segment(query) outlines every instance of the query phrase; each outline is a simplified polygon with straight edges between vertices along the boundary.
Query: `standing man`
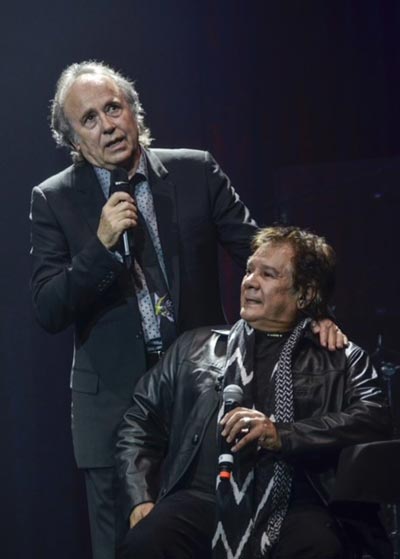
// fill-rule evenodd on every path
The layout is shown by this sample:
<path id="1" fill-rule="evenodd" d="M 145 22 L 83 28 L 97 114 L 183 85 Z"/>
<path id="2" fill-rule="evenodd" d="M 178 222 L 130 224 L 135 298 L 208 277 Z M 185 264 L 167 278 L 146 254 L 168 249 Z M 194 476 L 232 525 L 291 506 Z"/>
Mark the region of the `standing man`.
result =
<path id="1" fill-rule="evenodd" d="M 114 489 L 114 444 L 116 427 L 127 407 L 136 382 L 157 360 L 180 332 L 202 325 L 225 322 L 221 302 L 218 275 L 218 245 L 224 247 L 238 263 L 244 266 L 256 225 L 223 172 L 209 153 L 193 150 L 150 149 L 150 132 L 144 123 L 144 113 L 133 83 L 103 63 L 90 61 L 71 65 L 60 75 L 51 109 L 51 128 L 57 144 L 71 149 L 74 164 L 33 189 L 31 210 L 33 271 L 32 280 L 33 302 L 38 321 L 48 332 L 58 332 L 70 325 L 74 326 L 74 354 L 71 379 L 72 397 L 72 430 L 75 456 L 79 468 L 84 468 L 88 500 L 94 559 L 113 559 L 115 546 Z M 336 327 L 321 333 L 333 346 L 337 333 Z"/>

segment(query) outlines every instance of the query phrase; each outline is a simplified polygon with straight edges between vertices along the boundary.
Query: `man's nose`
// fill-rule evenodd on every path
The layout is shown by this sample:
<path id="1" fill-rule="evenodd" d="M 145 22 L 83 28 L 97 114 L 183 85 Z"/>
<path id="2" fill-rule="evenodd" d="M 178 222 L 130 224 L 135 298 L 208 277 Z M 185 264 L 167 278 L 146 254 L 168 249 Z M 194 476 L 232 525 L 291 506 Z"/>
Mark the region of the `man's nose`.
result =
<path id="1" fill-rule="evenodd" d="M 243 280 L 243 285 L 247 288 L 251 288 L 249 287 L 256 289 L 259 287 L 259 283 L 257 274 L 254 272 L 253 272 L 246 274 L 246 275 Z"/>
<path id="2" fill-rule="evenodd" d="M 108 134 L 112 132 L 115 128 L 115 124 L 112 119 L 112 118 L 105 114 L 100 115 L 102 127 L 103 132 Z"/>

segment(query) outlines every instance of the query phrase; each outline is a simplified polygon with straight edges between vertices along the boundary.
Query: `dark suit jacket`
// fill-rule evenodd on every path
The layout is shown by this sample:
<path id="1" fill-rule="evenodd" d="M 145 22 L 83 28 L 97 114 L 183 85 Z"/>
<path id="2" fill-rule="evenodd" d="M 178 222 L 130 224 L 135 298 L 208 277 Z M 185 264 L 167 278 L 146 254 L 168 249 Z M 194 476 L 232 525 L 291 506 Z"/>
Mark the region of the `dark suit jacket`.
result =
<path id="1" fill-rule="evenodd" d="M 33 303 L 38 321 L 48 332 L 58 332 L 73 323 L 75 339 L 71 379 L 72 397 L 72 428 L 76 460 L 79 467 L 105 467 L 113 464 L 115 430 L 123 413 L 130 404 L 134 385 L 146 369 L 144 343 L 139 312 L 131 279 L 126 270 L 99 241 L 96 234 L 101 211 L 105 199 L 92 167 L 86 163 L 69 167 L 33 189 L 31 214 L 33 270 L 32 281 Z M 218 243 L 225 248 L 243 266 L 249 253 L 249 241 L 256 231 L 255 224 L 219 166 L 207 152 L 183 150 L 147 150 L 146 154 L 159 231 L 177 322 L 178 333 L 198 326 L 224 322 L 218 275 Z"/>

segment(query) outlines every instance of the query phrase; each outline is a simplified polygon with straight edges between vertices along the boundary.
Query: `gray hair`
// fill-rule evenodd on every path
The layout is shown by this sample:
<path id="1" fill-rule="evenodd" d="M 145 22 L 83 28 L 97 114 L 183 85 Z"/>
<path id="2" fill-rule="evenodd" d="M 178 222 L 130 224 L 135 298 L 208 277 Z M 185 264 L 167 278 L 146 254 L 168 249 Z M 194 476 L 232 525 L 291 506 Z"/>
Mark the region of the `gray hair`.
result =
<path id="1" fill-rule="evenodd" d="M 99 75 L 110 78 L 117 86 L 127 101 L 135 117 L 138 127 L 140 143 L 145 147 L 149 147 L 152 140 L 150 130 L 144 123 L 144 111 L 139 99 L 139 96 L 132 81 L 126 78 L 120 73 L 104 63 L 92 60 L 72 64 L 65 69 L 58 80 L 54 97 L 51 102 L 50 117 L 50 125 L 53 137 L 57 145 L 69 148 L 74 162 L 78 162 L 82 160 L 82 156 L 73 146 L 75 139 L 75 134 L 70 123 L 66 117 L 64 110 L 65 99 L 71 87 L 79 76 L 89 74 Z"/>

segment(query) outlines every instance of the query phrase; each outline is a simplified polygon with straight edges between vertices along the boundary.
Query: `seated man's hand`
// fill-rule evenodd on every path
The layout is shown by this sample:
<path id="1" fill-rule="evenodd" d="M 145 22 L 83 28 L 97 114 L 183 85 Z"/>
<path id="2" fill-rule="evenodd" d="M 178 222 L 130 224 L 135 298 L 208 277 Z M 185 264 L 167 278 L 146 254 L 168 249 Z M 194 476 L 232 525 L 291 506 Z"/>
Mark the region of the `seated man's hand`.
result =
<path id="1" fill-rule="evenodd" d="M 130 528 L 132 528 L 146 516 L 149 514 L 154 507 L 154 503 L 150 502 L 146 502 L 138 505 L 134 508 L 131 514 L 129 519 L 130 523 Z"/>
<path id="2" fill-rule="evenodd" d="M 312 330 L 314 334 L 319 334 L 320 342 L 323 347 L 327 347 L 330 351 L 334 351 L 337 349 L 342 349 L 348 345 L 348 341 L 347 337 L 339 328 L 336 324 L 329 319 L 323 319 L 318 321 L 312 321 L 311 326 Z"/>
<path id="3" fill-rule="evenodd" d="M 231 448 L 232 452 L 236 452 L 252 441 L 257 440 L 261 447 L 269 450 L 278 451 L 281 447 L 280 437 L 275 425 L 266 415 L 259 411 L 246 408 L 238 407 L 226 414 L 221 421 L 223 428 L 221 435 L 225 437 L 228 443 L 233 442 L 239 435 L 243 435 L 237 443 Z"/>

